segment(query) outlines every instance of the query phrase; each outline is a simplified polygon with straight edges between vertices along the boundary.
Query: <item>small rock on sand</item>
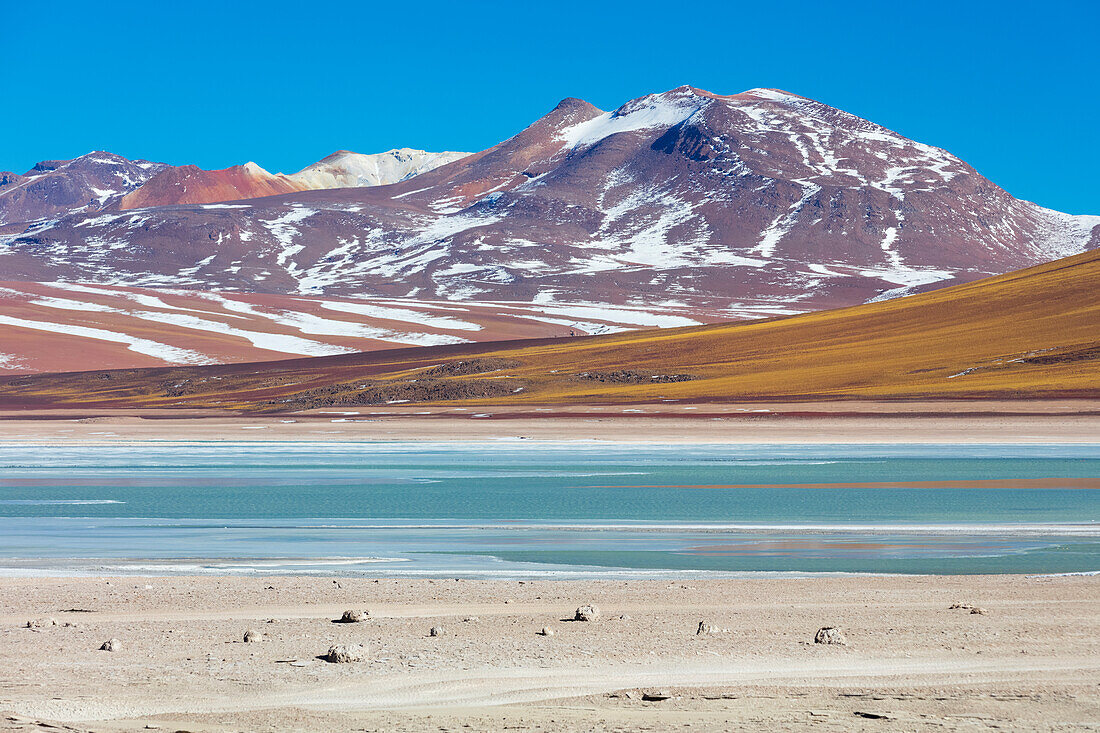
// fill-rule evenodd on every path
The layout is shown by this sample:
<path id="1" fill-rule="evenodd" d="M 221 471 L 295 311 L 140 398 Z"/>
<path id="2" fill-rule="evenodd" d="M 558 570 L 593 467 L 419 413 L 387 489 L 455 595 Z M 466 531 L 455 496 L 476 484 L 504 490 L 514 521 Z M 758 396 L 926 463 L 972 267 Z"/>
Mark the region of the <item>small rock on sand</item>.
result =
<path id="1" fill-rule="evenodd" d="M 334 621 L 337 623 L 358 623 L 366 621 L 369 616 L 369 611 L 365 610 L 353 609 L 344 611 L 340 619 Z"/>
<path id="2" fill-rule="evenodd" d="M 839 628 L 833 627 L 823 627 L 815 634 L 814 643 L 818 644 L 847 645 L 846 638 Z"/>
<path id="3" fill-rule="evenodd" d="M 965 610 L 969 610 L 973 608 L 972 604 L 968 604 L 959 602 L 955 602 L 947 608 L 950 610 L 955 610 L 960 609 Z"/>
<path id="4" fill-rule="evenodd" d="M 429 632 L 429 636 L 434 637 L 438 637 L 443 636 L 444 632 L 444 628 L 441 626 L 432 626 Z"/>
<path id="5" fill-rule="evenodd" d="M 556 633 L 552 628 L 547 626 L 542 628 L 542 629 L 536 633 L 543 636 L 552 636 Z"/>
<path id="6" fill-rule="evenodd" d="M 121 651 L 122 645 L 120 640 L 113 638 L 101 644 L 99 649 L 104 651 L 113 652 Z"/>
<path id="7" fill-rule="evenodd" d="M 55 626 L 59 625 L 56 619 L 52 618 L 41 618 L 27 621 L 25 627 L 28 628 L 41 628 Z"/>
<path id="8" fill-rule="evenodd" d="M 363 645 L 332 645 L 323 657 L 324 660 L 331 663 L 342 663 L 359 662 L 365 659 L 367 651 Z"/>
<path id="9" fill-rule="evenodd" d="M 261 634 L 253 629 L 247 629 L 243 636 L 243 641 L 247 643 L 256 642 L 261 641 Z"/>
<path id="10" fill-rule="evenodd" d="M 970 614 L 984 615 L 988 614 L 985 608 L 975 606 L 970 609 Z"/>
<path id="11" fill-rule="evenodd" d="M 647 702 L 657 702 L 671 699 L 672 695 L 666 691 L 654 691 L 650 692 L 643 692 L 641 699 Z"/>
<path id="12" fill-rule="evenodd" d="M 576 609 L 574 620 L 578 621 L 591 622 L 598 621 L 600 617 L 600 611 L 596 605 L 584 605 Z"/>
<path id="13" fill-rule="evenodd" d="M 714 626 L 704 621 L 700 621 L 697 630 L 696 635 L 698 635 L 728 633 L 731 631 L 727 628 L 722 628 Z"/>

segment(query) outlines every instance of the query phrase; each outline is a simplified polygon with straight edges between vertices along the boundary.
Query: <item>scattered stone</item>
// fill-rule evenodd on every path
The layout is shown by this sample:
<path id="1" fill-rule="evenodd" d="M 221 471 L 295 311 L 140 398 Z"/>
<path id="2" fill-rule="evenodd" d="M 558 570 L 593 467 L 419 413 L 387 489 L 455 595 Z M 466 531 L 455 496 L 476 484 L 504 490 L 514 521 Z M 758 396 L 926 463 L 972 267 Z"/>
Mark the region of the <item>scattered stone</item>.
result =
<path id="1" fill-rule="evenodd" d="M 956 602 L 948 607 L 949 610 L 955 610 L 960 609 L 965 610 L 969 610 L 973 608 L 972 604 L 968 604 Z"/>
<path id="2" fill-rule="evenodd" d="M 441 637 L 444 633 L 444 628 L 441 626 L 432 626 L 429 632 L 429 636 L 434 637 Z"/>
<path id="3" fill-rule="evenodd" d="M 882 714 L 873 713 L 861 711 L 855 711 L 852 713 L 856 716 L 867 719 L 882 720 L 886 720 L 890 719 L 890 716 Z"/>
<path id="4" fill-rule="evenodd" d="M 249 643 L 261 641 L 262 635 L 258 632 L 252 629 L 247 629 L 243 636 L 243 642 Z"/>
<path id="5" fill-rule="evenodd" d="M 332 663 L 347 663 L 363 661 L 366 655 L 366 648 L 362 645 L 333 645 L 322 658 L 326 661 Z"/>
<path id="6" fill-rule="evenodd" d="M 600 612 L 597 606 L 593 605 L 584 605 L 576 609 L 574 619 L 575 621 L 593 622 L 598 621 L 600 617 Z"/>
<path id="7" fill-rule="evenodd" d="M 618 615 L 618 620 L 623 621 L 628 621 L 632 620 L 632 616 L 624 614 L 619 616 Z"/>
<path id="8" fill-rule="evenodd" d="M 984 615 L 988 614 L 985 608 L 975 606 L 970 609 L 970 614 Z"/>
<path id="9" fill-rule="evenodd" d="M 553 636 L 556 632 L 550 627 L 546 626 L 536 633 L 542 636 Z"/>
<path id="10" fill-rule="evenodd" d="M 641 698 L 643 701 L 650 702 L 662 701 L 671 699 L 672 695 L 663 691 L 661 692 L 646 692 L 642 694 Z"/>
<path id="11" fill-rule="evenodd" d="M 730 633 L 730 629 L 716 627 L 704 621 L 700 621 L 697 630 L 696 635 Z"/>
<path id="12" fill-rule="evenodd" d="M 99 649 L 104 651 L 113 652 L 121 651 L 122 647 L 122 644 L 120 640 L 112 638 L 101 645 Z"/>
<path id="13" fill-rule="evenodd" d="M 479 621 L 479 617 L 475 616 L 468 616 L 464 618 L 461 620 L 465 623 L 475 622 Z"/>
<path id="14" fill-rule="evenodd" d="M 818 644 L 847 645 L 846 638 L 839 628 L 833 627 L 823 627 L 815 634 L 814 643 Z"/>
<path id="15" fill-rule="evenodd" d="M 59 625 L 58 621 L 51 617 L 49 618 L 44 618 L 27 621 L 25 627 L 30 629 L 37 628 L 41 628 L 55 626 Z"/>
<path id="16" fill-rule="evenodd" d="M 334 623 L 358 623 L 367 621 L 369 616 L 369 611 L 367 610 L 351 609 L 353 610 L 345 610 L 340 619 L 334 621 Z"/>

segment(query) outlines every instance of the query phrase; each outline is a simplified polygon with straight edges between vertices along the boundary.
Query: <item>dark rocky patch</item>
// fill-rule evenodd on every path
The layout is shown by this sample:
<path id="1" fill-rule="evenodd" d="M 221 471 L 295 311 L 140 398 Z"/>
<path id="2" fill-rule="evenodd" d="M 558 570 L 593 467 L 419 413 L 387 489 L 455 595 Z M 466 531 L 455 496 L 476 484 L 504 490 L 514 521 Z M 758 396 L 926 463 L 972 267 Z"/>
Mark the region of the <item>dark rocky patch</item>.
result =
<path id="1" fill-rule="evenodd" d="M 648 374 L 630 370 L 618 370 L 616 371 L 595 371 L 583 372 L 575 375 L 578 379 L 603 383 L 624 384 L 659 384 L 692 381 L 697 377 L 687 374 Z"/>
<path id="2" fill-rule="evenodd" d="M 1100 347 L 1095 346 L 1086 348 L 1072 350 L 1055 353 L 1046 353 L 1026 356 L 1014 361 L 1018 363 L 1047 365 L 1095 360 L 1100 358 Z"/>
<path id="3" fill-rule="evenodd" d="M 427 369 L 422 373 L 424 377 L 430 378 L 441 377 L 464 376 L 504 370 L 521 366 L 520 362 L 515 360 L 489 357 L 491 358 L 480 358 L 450 362 Z"/>
<path id="4" fill-rule="evenodd" d="M 468 380 L 454 379 L 442 380 L 426 379 L 395 382 L 361 382 L 327 385 L 292 395 L 282 400 L 266 403 L 271 406 L 286 409 L 308 409 L 341 405 L 377 405 L 395 402 L 426 402 L 503 397 L 514 393 L 525 385 L 521 380 L 503 378 L 488 380 Z"/>

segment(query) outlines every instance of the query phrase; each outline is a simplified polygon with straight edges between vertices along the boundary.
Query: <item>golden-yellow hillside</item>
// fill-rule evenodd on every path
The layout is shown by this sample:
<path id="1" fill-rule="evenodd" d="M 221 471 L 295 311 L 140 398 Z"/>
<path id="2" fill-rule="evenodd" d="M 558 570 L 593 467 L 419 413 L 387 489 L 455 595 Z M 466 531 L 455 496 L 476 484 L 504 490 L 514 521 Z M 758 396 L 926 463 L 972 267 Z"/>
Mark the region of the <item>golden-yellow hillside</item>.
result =
<path id="1" fill-rule="evenodd" d="M 1100 252 L 1091 252 L 1017 272 L 907 298 L 785 318 L 669 330 L 640 331 L 603 336 L 410 349 L 256 364 L 75 373 L 12 378 L 0 381 L 0 407 L 63 407 L 76 405 L 131 408 L 180 407 L 281 411 L 333 405 L 382 404 L 390 402 L 575 403 L 625 403 L 667 398 L 704 401 L 744 400 L 1100 397 Z"/>

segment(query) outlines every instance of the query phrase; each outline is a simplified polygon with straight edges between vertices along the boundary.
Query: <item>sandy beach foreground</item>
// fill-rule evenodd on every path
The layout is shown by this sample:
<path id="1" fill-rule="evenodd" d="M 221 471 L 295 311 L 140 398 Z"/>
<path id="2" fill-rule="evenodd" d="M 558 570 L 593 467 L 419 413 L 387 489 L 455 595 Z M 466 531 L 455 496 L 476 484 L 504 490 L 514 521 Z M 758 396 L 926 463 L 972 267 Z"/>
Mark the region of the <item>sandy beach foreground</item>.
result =
<path id="1" fill-rule="evenodd" d="M 70 409 L 54 410 L 0 410 L 0 443 L 105 444 L 138 442 L 251 441 L 351 442 L 358 441 L 449 441 L 470 442 L 503 439 L 556 441 L 575 440 L 660 443 L 1096 443 L 1100 434 L 1100 403 L 1094 400 L 924 400 L 920 401 L 858 401 L 695 403 L 674 401 L 620 405 L 467 406 L 413 405 L 358 406 L 273 415 L 243 415 L 227 411 Z"/>
<path id="2" fill-rule="evenodd" d="M 251 731 L 260 730 L 763 730 L 1097 730 L 1100 723 L 1100 577 L 1093 576 L 835 577 L 626 581 L 495 581 L 337 579 L 320 577 L 0 578 L 0 729 Z M 365 644 L 364 661 L 333 664 L 317 658 L 336 644 Z M 847 645 L 814 644 L 814 634 L 823 625 L 842 629 Z M 582 603 L 600 607 L 598 621 L 569 621 Z M 332 623 L 347 609 L 370 610 L 362 623 Z M 116 652 L 98 649 L 109 638 L 120 641 Z M 980 607 L 984 613 L 949 607 L 956 603 Z M 702 621 L 713 633 L 696 634 Z"/>

